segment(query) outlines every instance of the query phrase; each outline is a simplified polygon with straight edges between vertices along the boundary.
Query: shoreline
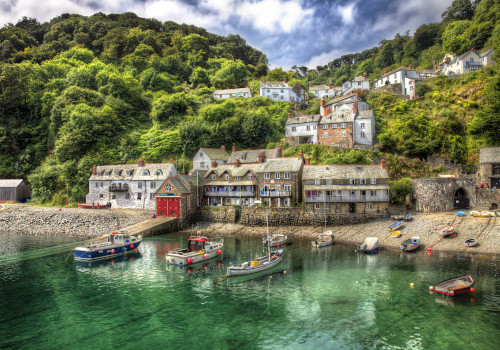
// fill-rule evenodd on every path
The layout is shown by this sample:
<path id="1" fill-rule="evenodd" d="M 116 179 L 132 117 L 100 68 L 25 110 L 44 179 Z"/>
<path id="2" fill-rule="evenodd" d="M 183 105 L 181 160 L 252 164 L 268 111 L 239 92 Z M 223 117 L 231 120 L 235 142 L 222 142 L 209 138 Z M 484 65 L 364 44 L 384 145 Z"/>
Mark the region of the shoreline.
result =
<path id="1" fill-rule="evenodd" d="M 413 213 L 413 221 L 404 223 L 400 238 L 390 238 L 388 227 L 394 220 L 387 218 L 382 218 L 366 223 L 338 226 L 327 226 L 326 230 L 332 230 L 335 237 L 334 243 L 356 246 L 364 241 L 366 237 L 378 237 L 381 242 L 381 250 L 400 250 L 398 245 L 412 236 L 419 236 L 422 243 L 416 253 L 426 253 L 429 247 L 435 252 L 449 252 L 493 255 L 500 254 L 500 217 L 481 218 L 468 216 L 461 218 L 454 212 L 441 212 L 437 213 Z M 123 209 L 105 209 L 52 208 L 10 204 L 0 206 L 0 233 L 6 234 L 57 237 L 73 237 L 77 240 L 95 238 L 117 229 L 120 224 L 122 229 L 152 218 L 153 212 L 149 210 Z M 266 233 L 266 227 L 221 223 L 208 223 L 204 222 L 201 229 L 191 228 L 180 231 L 186 234 L 195 234 L 200 230 L 206 236 L 238 237 L 253 236 L 263 237 Z M 315 240 L 319 234 L 325 230 L 324 226 L 289 226 L 277 227 L 269 227 L 270 234 L 279 233 L 287 235 L 292 239 Z M 452 223 L 458 232 L 457 236 L 441 238 L 438 233 L 439 228 Z M 464 240 L 475 237 L 479 243 L 476 247 L 465 247 Z"/>

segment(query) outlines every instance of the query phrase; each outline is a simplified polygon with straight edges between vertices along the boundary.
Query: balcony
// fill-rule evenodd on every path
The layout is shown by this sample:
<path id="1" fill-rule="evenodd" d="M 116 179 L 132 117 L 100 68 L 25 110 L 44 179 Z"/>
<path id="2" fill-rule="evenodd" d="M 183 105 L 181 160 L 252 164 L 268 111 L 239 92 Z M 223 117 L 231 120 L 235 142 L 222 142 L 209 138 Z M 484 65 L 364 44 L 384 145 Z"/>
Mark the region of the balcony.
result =
<path id="1" fill-rule="evenodd" d="M 305 202 L 314 203 L 320 203 L 324 202 L 328 203 L 337 202 L 349 203 L 358 202 L 385 202 L 389 201 L 389 196 L 368 196 L 317 196 L 305 197 Z"/>
<path id="2" fill-rule="evenodd" d="M 291 195 L 291 191 L 260 191 L 260 197 L 290 197 Z"/>
<path id="3" fill-rule="evenodd" d="M 109 192 L 127 192 L 129 189 L 129 185 L 127 184 L 113 184 L 109 186 Z"/>
<path id="4" fill-rule="evenodd" d="M 255 191 L 206 191 L 204 196 L 211 197 L 255 197 Z"/>
<path id="5" fill-rule="evenodd" d="M 463 65 L 464 67 L 471 66 L 481 67 L 482 66 L 482 62 L 464 62 Z"/>

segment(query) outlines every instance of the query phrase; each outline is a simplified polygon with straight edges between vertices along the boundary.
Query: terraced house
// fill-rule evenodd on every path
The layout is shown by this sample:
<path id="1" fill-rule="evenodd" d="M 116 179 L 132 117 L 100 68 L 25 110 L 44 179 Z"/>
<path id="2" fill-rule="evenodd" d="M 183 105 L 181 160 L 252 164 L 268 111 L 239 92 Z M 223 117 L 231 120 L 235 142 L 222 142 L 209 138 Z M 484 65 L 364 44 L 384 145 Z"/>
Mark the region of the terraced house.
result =
<path id="1" fill-rule="evenodd" d="M 298 83 L 294 86 L 291 86 L 287 83 L 286 78 L 283 82 L 271 81 L 264 81 L 261 79 L 259 86 L 259 92 L 260 96 L 269 98 L 274 101 L 289 102 L 303 102 L 310 98 L 306 90 L 301 87 Z"/>
<path id="2" fill-rule="evenodd" d="M 310 165 L 309 159 L 306 157 L 302 176 L 303 198 L 304 209 L 316 211 L 320 213 L 384 213 L 389 206 L 389 177 L 385 167 L 385 160 L 379 165 Z"/>
<path id="3" fill-rule="evenodd" d="M 305 143 L 310 144 L 316 144 L 318 141 L 317 135 L 318 135 L 317 125 L 321 118 L 319 114 L 317 115 L 306 115 L 290 116 L 287 121 L 285 129 L 285 139 L 290 145 L 294 146 Z"/>

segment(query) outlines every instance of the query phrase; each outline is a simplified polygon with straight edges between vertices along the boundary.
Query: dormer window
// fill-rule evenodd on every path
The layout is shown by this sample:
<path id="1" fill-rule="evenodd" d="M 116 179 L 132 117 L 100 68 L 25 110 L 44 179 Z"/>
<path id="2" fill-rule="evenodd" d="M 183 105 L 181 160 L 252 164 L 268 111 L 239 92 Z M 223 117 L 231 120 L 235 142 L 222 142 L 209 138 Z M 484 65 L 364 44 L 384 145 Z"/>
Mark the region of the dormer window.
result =
<path id="1" fill-rule="evenodd" d="M 162 171 L 158 169 L 155 174 L 157 176 L 162 176 L 163 175 Z"/>
<path id="2" fill-rule="evenodd" d="M 150 174 L 149 170 L 144 170 L 143 174 L 141 175 L 144 176 L 149 176 Z"/>
<path id="3" fill-rule="evenodd" d="M 240 181 L 240 177 L 238 176 L 236 176 L 235 179 L 235 181 Z"/>
<path id="4" fill-rule="evenodd" d="M 114 175 L 117 176 L 121 176 L 122 172 L 122 170 L 115 170 Z"/>
<path id="5" fill-rule="evenodd" d="M 127 171 L 126 172 L 127 177 L 128 176 L 132 176 L 134 171 L 133 170 L 129 170 Z"/>
<path id="6" fill-rule="evenodd" d="M 229 175 L 227 172 L 225 175 L 225 180 L 229 180 Z"/>
<path id="7" fill-rule="evenodd" d="M 216 180 L 216 174 L 212 174 L 211 178 L 212 180 Z"/>
<path id="8" fill-rule="evenodd" d="M 252 173 L 248 173 L 248 180 L 251 180 L 252 178 Z"/>

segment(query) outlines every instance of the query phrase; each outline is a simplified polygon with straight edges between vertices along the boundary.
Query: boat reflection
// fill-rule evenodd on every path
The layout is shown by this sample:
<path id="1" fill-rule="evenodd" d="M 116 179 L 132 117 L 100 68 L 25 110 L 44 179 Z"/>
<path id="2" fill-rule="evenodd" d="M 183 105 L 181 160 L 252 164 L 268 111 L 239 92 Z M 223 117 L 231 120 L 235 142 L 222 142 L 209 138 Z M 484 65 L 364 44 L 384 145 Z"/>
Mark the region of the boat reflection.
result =
<path id="1" fill-rule="evenodd" d="M 78 268 L 89 269 L 101 267 L 106 266 L 111 266 L 116 264 L 120 264 L 137 259 L 141 258 L 141 252 L 131 253 L 130 254 L 117 257 L 94 261 L 80 261 L 74 260 L 74 266 Z"/>
<path id="2" fill-rule="evenodd" d="M 217 260 L 206 261 L 185 266 L 180 266 L 165 264 L 166 270 L 171 272 L 185 274 L 191 274 L 195 275 L 198 274 L 202 274 L 213 273 L 214 271 L 223 270 L 225 269 L 222 260 L 222 256 L 218 256 Z"/>

